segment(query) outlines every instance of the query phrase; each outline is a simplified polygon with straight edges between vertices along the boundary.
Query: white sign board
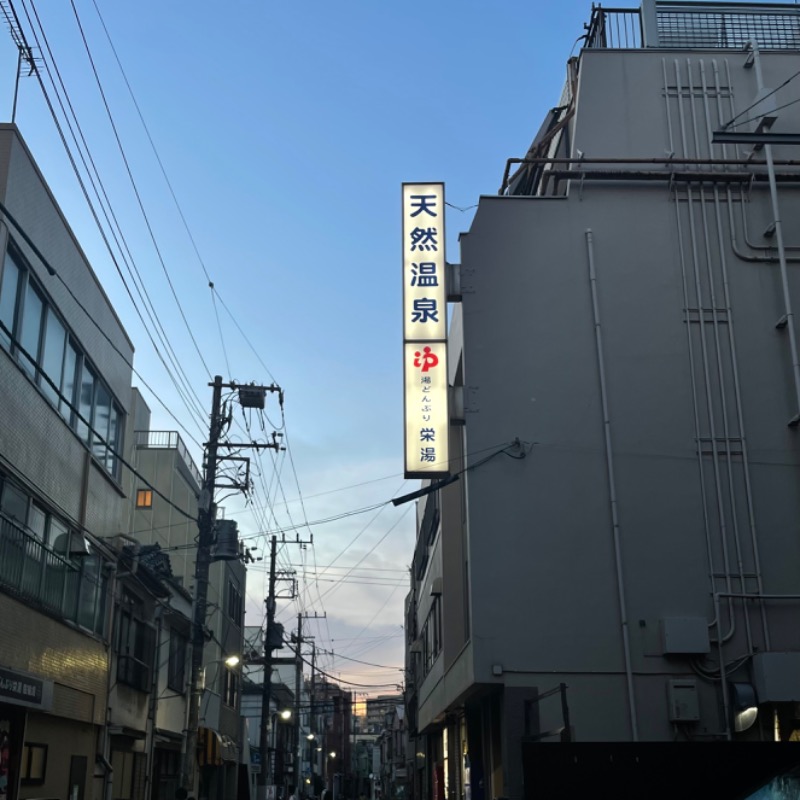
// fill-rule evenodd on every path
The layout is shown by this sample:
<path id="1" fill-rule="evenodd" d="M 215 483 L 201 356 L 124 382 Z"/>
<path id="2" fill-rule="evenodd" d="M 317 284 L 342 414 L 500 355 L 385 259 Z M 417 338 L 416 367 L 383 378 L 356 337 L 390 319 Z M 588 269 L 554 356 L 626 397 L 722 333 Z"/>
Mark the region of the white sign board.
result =
<path id="1" fill-rule="evenodd" d="M 403 310 L 404 314 L 403 335 L 405 341 L 445 341 L 447 337 L 446 311 L 444 221 L 444 186 L 440 183 L 428 184 L 403 184 Z"/>
<path id="2" fill-rule="evenodd" d="M 444 211 L 444 186 L 442 183 L 402 184 L 403 254 L 403 354 L 405 413 L 405 477 L 435 478 L 449 475 L 449 426 L 447 348 L 447 310 Z"/>

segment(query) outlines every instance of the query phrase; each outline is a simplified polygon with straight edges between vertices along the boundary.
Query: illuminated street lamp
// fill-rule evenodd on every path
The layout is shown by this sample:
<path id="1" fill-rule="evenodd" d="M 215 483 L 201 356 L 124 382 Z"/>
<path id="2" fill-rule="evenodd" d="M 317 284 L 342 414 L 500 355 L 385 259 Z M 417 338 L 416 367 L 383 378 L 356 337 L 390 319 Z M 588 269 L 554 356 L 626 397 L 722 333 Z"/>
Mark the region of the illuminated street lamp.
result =
<path id="1" fill-rule="evenodd" d="M 238 666 L 241 661 L 241 657 L 237 655 L 231 655 L 221 659 L 217 659 L 208 661 L 203 665 L 202 672 L 202 685 L 201 687 L 204 691 L 206 687 L 206 671 L 209 666 L 223 664 L 230 668 Z M 214 678 L 216 681 L 216 673 Z"/>
<path id="2" fill-rule="evenodd" d="M 330 781 L 330 786 L 331 790 L 334 795 L 333 800 L 337 800 L 334 783 L 330 774 L 329 765 L 329 761 L 335 759 L 337 755 L 335 751 L 330 751 L 326 756 L 325 769 L 326 787 Z"/>

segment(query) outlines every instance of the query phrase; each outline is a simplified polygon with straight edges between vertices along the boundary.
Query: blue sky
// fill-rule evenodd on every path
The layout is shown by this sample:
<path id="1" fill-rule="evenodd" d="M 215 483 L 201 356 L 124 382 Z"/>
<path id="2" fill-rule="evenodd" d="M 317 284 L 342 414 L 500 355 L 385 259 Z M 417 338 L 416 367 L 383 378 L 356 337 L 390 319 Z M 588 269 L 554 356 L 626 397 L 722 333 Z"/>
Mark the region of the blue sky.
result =
<path id="1" fill-rule="evenodd" d="M 242 382 L 279 383 L 286 392 L 286 427 L 292 458 L 264 456 L 259 490 L 248 508 L 233 498 L 223 504 L 266 556 L 264 529 L 312 521 L 313 548 L 283 547 L 280 564 L 307 575 L 301 609 L 327 615 L 327 621 L 307 623 L 320 649 L 336 650 L 319 663 L 343 679 L 372 685 L 401 683 L 403 673 L 347 661 L 353 659 L 402 667 L 403 602 L 414 543 L 414 504 L 313 524 L 379 503 L 417 487 L 403 478 L 400 282 L 400 186 L 403 181 L 445 181 L 447 202 L 466 209 L 499 189 L 506 158 L 523 156 L 548 109 L 559 102 L 567 59 L 591 12 L 589 0 L 445 0 L 398 2 L 308 0 L 304 2 L 173 0 L 73 0 L 91 55 L 163 261 L 159 258 L 135 198 L 70 2 L 38 4 L 35 9 L 52 52 L 47 64 L 57 66 L 128 244 L 189 380 L 206 410 L 210 405 L 209 378 L 167 286 L 166 268 L 210 372 Z M 89 213 L 35 78 L 22 78 L 16 121 L 136 347 L 135 368 L 192 435 L 183 434 L 199 464 L 202 429 L 177 397 L 140 324 Z M 9 120 L 17 52 L 6 33 L 0 35 L 0 119 Z M 98 15 L 98 8 L 203 262 L 199 260 L 170 193 Z M 265 586 L 264 563 L 249 572 L 247 624 L 261 623 Z M 469 227 L 472 211 L 448 210 L 448 260 L 459 261 L 458 234 Z M 178 424 L 136 379 L 153 411 L 153 428 L 175 430 Z M 31 42 L 34 5 L 15 3 Z M 278 617 L 291 627 L 299 605 L 282 601 Z M 218 292 L 216 311 L 203 264 Z M 272 404 L 268 415 L 277 426 L 281 418 Z M 334 584 L 356 563 L 346 583 Z"/>

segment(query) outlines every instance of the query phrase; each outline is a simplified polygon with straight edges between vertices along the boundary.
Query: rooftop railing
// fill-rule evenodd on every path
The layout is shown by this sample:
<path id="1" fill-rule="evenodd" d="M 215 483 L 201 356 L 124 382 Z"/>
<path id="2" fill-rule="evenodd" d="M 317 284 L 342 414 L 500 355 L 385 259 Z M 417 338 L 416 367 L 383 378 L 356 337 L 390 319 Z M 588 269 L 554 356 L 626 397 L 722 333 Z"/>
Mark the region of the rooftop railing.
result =
<path id="1" fill-rule="evenodd" d="M 203 483 L 201 474 L 178 432 L 174 431 L 135 431 L 135 447 L 143 449 L 169 449 L 176 450 L 199 485 Z"/>
<path id="2" fill-rule="evenodd" d="M 592 15 L 584 37 L 584 47 L 592 49 L 636 49 L 644 47 L 678 49 L 743 49 L 748 42 L 755 41 L 762 50 L 800 49 L 800 6 L 781 4 L 670 2 L 666 0 L 644 0 L 640 9 L 606 8 L 598 5 L 592 9 Z"/>
<path id="3" fill-rule="evenodd" d="M 598 6 L 593 8 L 591 20 L 586 27 L 585 47 L 595 49 L 601 48 L 616 49 L 637 49 L 643 46 L 642 24 L 640 12 L 636 9 L 603 8 Z"/>

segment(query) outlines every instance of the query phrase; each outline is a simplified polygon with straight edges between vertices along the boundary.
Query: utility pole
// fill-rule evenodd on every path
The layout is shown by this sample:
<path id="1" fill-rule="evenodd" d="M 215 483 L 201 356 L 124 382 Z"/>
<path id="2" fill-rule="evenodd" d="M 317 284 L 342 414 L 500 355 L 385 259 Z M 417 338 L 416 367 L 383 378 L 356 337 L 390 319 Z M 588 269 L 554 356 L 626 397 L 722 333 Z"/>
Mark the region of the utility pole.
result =
<path id="1" fill-rule="evenodd" d="M 301 729 L 301 697 L 302 669 L 303 665 L 301 649 L 303 640 L 302 635 L 302 624 L 303 616 L 300 612 L 297 619 L 296 658 L 295 693 L 295 763 L 294 767 L 295 795 L 300 799 L 302 790 L 302 752 Z"/>
<path id="2" fill-rule="evenodd" d="M 203 690 L 203 656 L 207 607 L 209 567 L 213 560 L 211 550 L 215 542 L 216 505 L 214 498 L 216 488 L 231 488 L 246 492 L 249 487 L 249 459 L 236 456 L 219 456 L 219 448 L 282 449 L 274 433 L 271 442 L 232 443 L 221 440 L 223 431 L 232 421 L 232 411 L 227 415 L 222 413 L 222 388 L 237 390 L 241 407 L 264 409 L 266 391 L 279 392 L 282 406 L 283 394 L 277 385 L 261 386 L 250 384 L 223 383 L 222 377 L 217 375 L 209 386 L 213 387 L 209 437 L 206 447 L 205 469 L 198 507 L 198 543 L 194 579 L 194 602 L 191 644 L 192 650 L 189 690 L 189 704 L 185 742 L 185 749 L 182 754 L 181 785 L 191 795 L 197 795 L 197 750 L 200 702 Z M 217 471 L 221 461 L 246 461 L 248 471 L 246 482 L 234 481 L 226 483 L 217 481 Z"/>
<path id="3" fill-rule="evenodd" d="M 276 604 L 275 595 L 277 536 L 273 535 L 271 539 L 269 584 L 266 602 L 266 628 L 264 638 L 264 672 L 262 684 L 262 702 L 260 722 L 260 738 L 259 743 L 261 766 L 257 781 L 257 800 L 266 800 L 266 789 L 271 772 L 268 742 L 268 723 L 270 711 L 271 692 L 272 655 L 273 643 L 269 636 L 274 632 L 274 620 Z"/>
<path id="4" fill-rule="evenodd" d="M 221 376 L 216 376 L 213 385 L 212 409 L 203 485 L 199 502 L 198 517 L 199 536 L 194 579 L 194 608 L 192 634 L 192 656 L 190 676 L 189 706 L 186 739 L 186 747 L 183 757 L 181 784 L 190 794 L 194 794 L 196 779 L 199 709 L 203 686 L 202 677 L 210 554 L 216 510 L 214 495 L 216 479 L 218 445 L 223 421 L 220 414 L 222 381 Z"/>
<path id="5" fill-rule="evenodd" d="M 314 701 L 315 697 L 315 644 L 312 640 L 311 669 L 311 678 L 310 705 L 309 709 L 310 713 L 310 730 L 314 737 L 310 742 L 310 767 L 311 793 L 312 797 L 316 795 L 315 776 L 315 763 L 317 756 L 317 748 L 319 741 L 315 717 Z"/>

